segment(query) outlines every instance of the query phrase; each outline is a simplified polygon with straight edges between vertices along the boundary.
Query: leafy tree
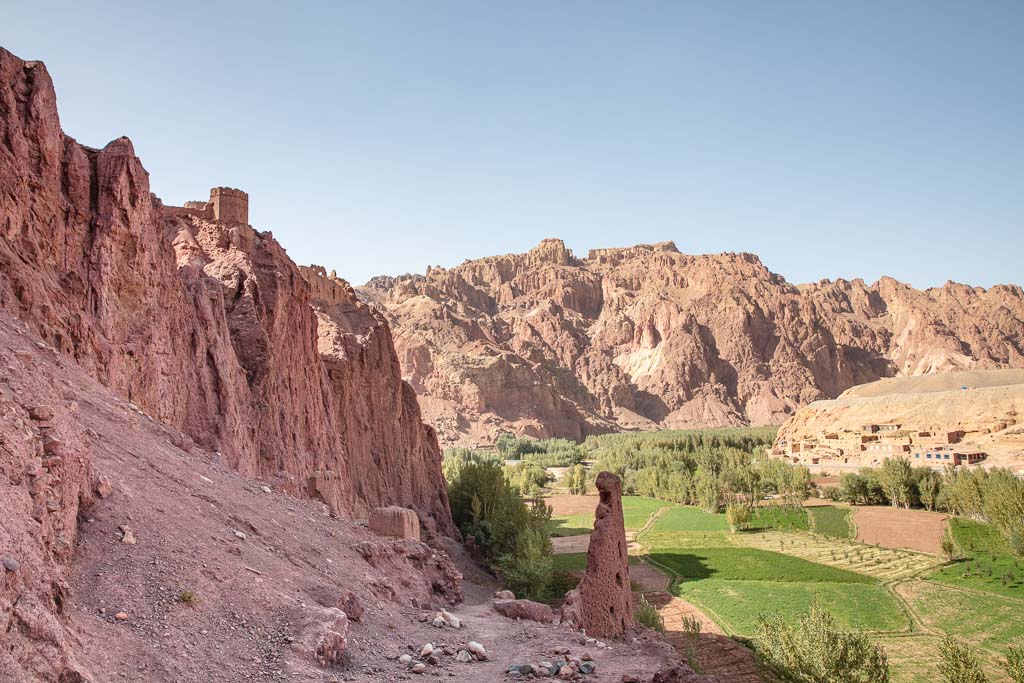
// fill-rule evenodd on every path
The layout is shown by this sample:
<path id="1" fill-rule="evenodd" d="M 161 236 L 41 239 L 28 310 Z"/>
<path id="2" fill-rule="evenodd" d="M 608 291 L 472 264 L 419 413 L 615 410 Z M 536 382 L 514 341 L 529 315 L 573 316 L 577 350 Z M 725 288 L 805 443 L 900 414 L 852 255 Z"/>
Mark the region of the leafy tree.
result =
<path id="1" fill-rule="evenodd" d="M 934 511 L 937 507 L 940 501 L 942 488 L 942 479 L 937 473 L 930 469 L 922 467 L 923 471 L 916 484 L 918 498 L 923 506 L 930 511 Z"/>
<path id="2" fill-rule="evenodd" d="M 760 616 L 756 643 L 757 651 L 767 664 L 800 683 L 889 683 L 889 669 L 886 655 L 881 646 L 874 644 L 864 633 L 843 631 L 838 627 L 833 616 L 816 601 L 795 623 L 791 623 L 780 613 Z"/>
<path id="3" fill-rule="evenodd" d="M 587 478 L 587 474 L 585 468 L 580 463 L 570 467 L 565 476 L 566 484 L 570 494 L 575 495 L 586 495 L 588 485 Z"/>
<path id="4" fill-rule="evenodd" d="M 518 440 L 513 434 L 506 432 L 500 433 L 495 442 L 495 446 L 498 452 L 506 459 L 512 459 L 516 456 L 516 452 L 518 444 Z"/>
<path id="5" fill-rule="evenodd" d="M 951 636 L 947 635 L 942 640 L 939 647 L 942 660 L 939 666 L 940 671 L 946 683 L 986 683 L 987 679 L 981 668 L 979 661 L 970 648 Z"/>
<path id="6" fill-rule="evenodd" d="M 732 503 L 726 506 L 726 518 L 732 533 L 749 528 L 751 517 L 751 510 L 747 505 L 740 503 Z"/>
<path id="7" fill-rule="evenodd" d="M 941 551 L 946 560 L 949 561 L 953 559 L 956 555 L 956 545 L 948 528 L 947 528 L 940 542 Z"/>
<path id="8" fill-rule="evenodd" d="M 551 478 L 546 469 L 537 464 L 524 461 L 505 467 L 505 477 L 511 485 L 517 488 L 524 497 L 537 495 Z"/>
<path id="9" fill-rule="evenodd" d="M 893 507 L 899 507 L 910 508 L 911 500 L 913 478 L 913 469 L 908 459 L 904 458 L 885 458 L 882 467 L 880 481 L 886 497 Z"/>
<path id="10" fill-rule="evenodd" d="M 472 537 L 484 558 L 501 572 L 507 584 L 515 591 L 529 597 L 540 598 L 551 579 L 552 571 L 551 555 L 552 549 L 548 531 L 551 510 L 539 499 L 528 505 L 517 487 L 507 480 L 500 462 L 493 460 L 463 462 L 457 477 L 448 480 L 448 493 L 453 518 L 466 538 Z"/>
<path id="11" fill-rule="evenodd" d="M 712 513 L 717 513 L 720 507 L 722 495 L 722 488 L 715 474 L 705 469 L 698 469 L 694 478 L 695 484 L 696 501 L 699 506 L 706 511 Z"/>
<path id="12" fill-rule="evenodd" d="M 1007 656 L 1003 663 L 1003 667 L 1010 679 L 1015 683 L 1024 683 L 1024 647 L 1019 647 L 1009 646 Z"/>

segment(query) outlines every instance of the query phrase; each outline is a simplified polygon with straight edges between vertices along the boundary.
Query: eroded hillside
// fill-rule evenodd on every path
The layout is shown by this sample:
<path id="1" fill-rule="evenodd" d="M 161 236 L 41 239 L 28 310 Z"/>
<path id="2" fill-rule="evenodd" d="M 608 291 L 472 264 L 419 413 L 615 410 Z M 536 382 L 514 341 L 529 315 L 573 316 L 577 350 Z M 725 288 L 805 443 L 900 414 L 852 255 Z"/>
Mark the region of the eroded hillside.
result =
<path id="1" fill-rule="evenodd" d="M 578 437 L 617 429 L 783 423 L 797 408 L 816 400 L 835 397 L 851 386 L 895 375 L 917 375 L 971 368 L 1024 367 L 1024 291 L 1015 284 L 984 289 L 953 283 L 923 292 L 886 277 L 874 284 L 842 280 L 795 286 L 769 270 L 752 254 L 685 255 L 670 243 L 591 251 L 585 259 L 575 258 L 560 240 L 545 240 L 531 252 L 468 261 L 452 269 L 430 268 L 425 275 L 374 278 L 359 292 L 382 307 L 391 321 L 404 376 L 419 394 L 427 421 L 436 427 L 443 443 L 489 442 L 503 428 L 534 436 Z"/>
<path id="2" fill-rule="evenodd" d="M 258 232 L 247 224 L 247 196 L 229 188 L 215 188 L 208 203 L 191 201 L 187 207 L 166 207 L 150 191 L 149 178 L 127 137 L 115 140 L 101 150 L 85 147 L 60 131 L 53 83 L 42 62 L 25 62 L 0 48 L 0 305 L 95 377 L 158 420 L 180 430 L 200 447 L 222 453 L 229 465 L 245 475 L 274 478 L 288 492 L 324 500 L 341 514 L 358 514 L 375 505 L 400 504 L 414 508 L 444 531 L 452 530 L 435 435 L 421 420 L 414 393 L 402 381 L 388 325 L 380 315 L 356 301 L 347 285 L 313 269 L 301 272 L 269 232 Z"/>

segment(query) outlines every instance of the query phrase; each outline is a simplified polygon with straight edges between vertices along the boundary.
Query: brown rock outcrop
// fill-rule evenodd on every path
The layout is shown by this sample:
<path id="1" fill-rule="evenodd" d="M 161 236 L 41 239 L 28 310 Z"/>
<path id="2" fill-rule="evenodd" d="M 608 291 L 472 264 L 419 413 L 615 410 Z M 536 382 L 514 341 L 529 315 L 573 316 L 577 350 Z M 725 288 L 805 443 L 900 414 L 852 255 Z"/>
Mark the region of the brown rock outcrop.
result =
<path id="1" fill-rule="evenodd" d="M 148 175 L 125 137 L 98 150 L 82 146 L 60 130 L 53 85 L 42 63 L 24 62 L 0 48 L 0 306 L 29 324 L 32 330 L 150 416 L 184 432 L 201 447 L 221 453 L 228 464 L 244 474 L 276 479 L 287 493 L 321 498 L 340 514 L 363 515 L 374 506 L 398 504 L 414 508 L 444 532 L 452 532 L 435 433 L 422 424 L 414 392 L 402 381 L 387 322 L 358 300 L 341 279 L 321 286 L 319 274 L 300 271 L 269 232 L 259 232 L 248 226 L 248 195 L 232 188 L 214 188 L 210 202 L 167 208 L 150 192 Z"/>
<path id="2" fill-rule="evenodd" d="M 567 593 L 562 613 L 562 622 L 583 630 L 592 637 L 609 638 L 621 638 L 634 624 L 632 598 L 623 512 L 621 502 L 622 486 L 620 478 L 611 472 L 600 472 L 595 481 L 600 497 L 595 513 L 595 522 L 587 553 L 587 568 L 577 588 Z"/>
<path id="3" fill-rule="evenodd" d="M 670 428 L 781 423 L 799 407 L 816 400 L 835 397 L 850 386 L 886 377 L 985 368 L 1024 367 L 1024 290 L 1013 284 L 985 289 L 956 284 L 920 291 L 886 277 L 875 283 L 840 280 L 793 286 L 750 254 L 685 255 L 670 242 L 626 248 L 592 250 L 585 259 L 574 257 L 559 240 L 546 240 L 529 253 L 470 260 L 452 269 L 429 268 L 426 275 L 374 278 L 358 291 L 383 309 L 392 324 L 403 374 L 421 398 L 424 414 L 444 444 L 490 443 L 501 429 L 537 437 L 558 436 L 573 438 L 625 428 Z"/>
<path id="4" fill-rule="evenodd" d="M 396 506 L 390 506 L 383 508 L 376 508 L 371 511 L 368 523 L 370 530 L 380 535 L 398 538 L 407 538 L 420 541 L 419 524 L 417 516 L 412 510 Z"/>
<path id="5" fill-rule="evenodd" d="M 411 539 L 389 540 L 365 541 L 355 546 L 355 550 L 373 567 L 380 570 L 391 579 L 392 598 L 407 600 L 420 607 L 428 607 L 436 594 L 452 605 L 463 600 L 461 585 L 462 574 L 447 554 L 435 551 L 423 543 Z"/>
<path id="6" fill-rule="evenodd" d="M 550 606 L 525 599 L 499 599 L 492 602 L 495 611 L 506 617 L 514 619 L 523 619 L 548 624 L 553 623 L 554 615 Z"/>

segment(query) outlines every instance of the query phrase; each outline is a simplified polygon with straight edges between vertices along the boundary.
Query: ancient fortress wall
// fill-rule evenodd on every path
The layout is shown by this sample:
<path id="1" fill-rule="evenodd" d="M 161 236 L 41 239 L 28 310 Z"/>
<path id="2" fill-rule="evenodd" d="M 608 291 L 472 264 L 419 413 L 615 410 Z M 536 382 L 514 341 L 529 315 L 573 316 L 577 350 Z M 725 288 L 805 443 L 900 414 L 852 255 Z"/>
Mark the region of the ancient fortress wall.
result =
<path id="1" fill-rule="evenodd" d="M 354 302 L 356 298 L 354 291 L 349 283 L 337 276 L 336 271 L 332 270 L 329 275 L 324 267 L 316 265 L 298 266 L 301 274 L 310 287 L 310 295 L 312 300 L 319 301 L 329 305 L 334 305 Z"/>
<path id="2" fill-rule="evenodd" d="M 223 187 L 211 188 L 210 199 L 210 205 L 212 205 L 213 218 L 219 221 L 230 223 L 248 224 L 248 194 L 238 189 Z"/>

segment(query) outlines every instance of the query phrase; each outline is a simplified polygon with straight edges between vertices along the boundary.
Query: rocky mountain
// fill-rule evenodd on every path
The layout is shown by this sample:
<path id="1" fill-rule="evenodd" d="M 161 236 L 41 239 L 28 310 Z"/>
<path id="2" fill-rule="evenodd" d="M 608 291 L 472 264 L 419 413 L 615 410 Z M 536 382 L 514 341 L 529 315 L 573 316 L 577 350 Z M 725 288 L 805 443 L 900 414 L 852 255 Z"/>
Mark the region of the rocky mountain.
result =
<path id="1" fill-rule="evenodd" d="M 34 333 L 145 413 L 185 434 L 186 446 L 215 452 L 242 475 L 271 478 L 290 494 L 325 500 L 338 514 L 358 516 L 373 506 L 395 504 L 417 508 L 424 520 L 446 532 L 452 530 L 435 431 L 422 423 L 414 392 L 402 380 L 388 325 L 381 315 L 357 300 L 348 284 L 315 268 L 299 269 L 269 232 L 258 232 L 247 224 L 247 195 L 231 188 L 215 188 L 209 202 L 189 202 L 187 207 L 166 207 L 150 190 L 149 178 L 127 137 L 99 149 L 85 147 L 61 131 L 52 81 L 43 63 L 25 62 L 0 48 L 0 307 L 28 324 Z"/>
<path id="2" fill-rule="evenodd" d="M 435 431 L 422 422 L 415 392 L 403 381 L 388 322 L 333 273 L 294 264 L 271 234 L 248 225 L 248 195 L 233 188 L 213 188 L 209 200 L 168 207 L 150 192 L 148 175 L 125 137 L 93 150 L 61 132 L 51 79 L 42 63 L 22 61 L 0 48 L 0 678 L 6 683 L 94 683 L 117 680 L 193 683 L 249 681 L 405 680 L 413 673 L 462 680 L 500 680 L 511 662 L 532 662 L 580 648 L 580 636 L 565 626 L 505 619 L 488 600 L 498 586 L 455 541 Z M 644 680 L 714 681 L 675 664 L 679 654 L 657 636 L 635 630 L 629 641 L 595 654 L 603 677 Z M 368 509 L 390 504 L 409 525 L 399 535 L 364 522 Z M 425 662 L 405 663 L 399 655 L 417 651 Z"/>
<path id="3" fill-rule="evenodd" d="M 796 286 L 770 271 L 752 254 L 685 255 L 671 243 L 591 250 L 586 258 L 576 258 L 559 239 L 547 239 L 529 252 L 468 261 L 452 269 L 428 268 L 426 274 L 374 278 L 358 291 L 381 308 L 391 323 L 404 377 L 418 393 L 426 420 L 437 429 L 443 444 L 490 442 L 501 429 L 539 437 L 558 436 L 573 438 L 614 430 L 781 423 L 798 408 L 816 400 L 835 397 L 849 387 L 881 378 L 984 368 L 1024 367 L 1024 290 L 1013 284 L 984 289 L 955 283 L 922 291 L 887 277 L 875 283 L 839 280 Z"/>

